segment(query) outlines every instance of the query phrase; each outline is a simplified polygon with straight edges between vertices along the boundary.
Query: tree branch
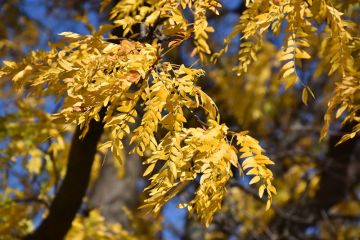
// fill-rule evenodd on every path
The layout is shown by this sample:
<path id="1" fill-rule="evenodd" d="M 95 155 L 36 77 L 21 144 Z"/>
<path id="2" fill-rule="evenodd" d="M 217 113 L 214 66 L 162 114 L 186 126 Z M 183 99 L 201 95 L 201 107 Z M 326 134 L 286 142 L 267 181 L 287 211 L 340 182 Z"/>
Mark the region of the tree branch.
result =
<path id="1" fill-rule="evenodd" d="M 70 152 L 68 159 L 67 170 L 66 175 L 60 188 L 50 208 L 48 216 L 45 219 L 34 233 L 25 237 L 26 240 L 38 239 L 45 240 L 50 239 L 54 240 L 63 239 L 70 228 L 73 220 L 81 205 L 84 196 L 86 192 L 90 177 L 90 174 L 96 152 L 98 142 L 103 131 L 103 125 L 102 120 L 105 114 L 105 108 L 100 111 L 101 119 L 99 122 L 92 120 L 90 123 L 89 130 L 85 137 L 81 140 L 79 138 L 81 131 L 78 126 L 75 132 L 72 141 Z"/>
<path id="2" fill-rule="evenodd" d="M 341 139 L 341 135 L 332 135 L 329 140 L 329 147 L 327 155 L 326 162 L 323 162 L 319 190 L 316 195 L 314 201 L 314 207 L 318 214 L 323 210 L 327 211 L 329 208 L 346 197 L 348 185 L 347 180 L 348 182 L 348 170 L 350 163 L 351 155 L 355 149 L 356 144 L 359 138 L 360 137 L 356 137 L 345 142 L 337 146 L 336 147 L 336 143 Z M 342 128 L 342 131 L 347 132 L 351 131 L 353 124 L 348 124 Z"/>

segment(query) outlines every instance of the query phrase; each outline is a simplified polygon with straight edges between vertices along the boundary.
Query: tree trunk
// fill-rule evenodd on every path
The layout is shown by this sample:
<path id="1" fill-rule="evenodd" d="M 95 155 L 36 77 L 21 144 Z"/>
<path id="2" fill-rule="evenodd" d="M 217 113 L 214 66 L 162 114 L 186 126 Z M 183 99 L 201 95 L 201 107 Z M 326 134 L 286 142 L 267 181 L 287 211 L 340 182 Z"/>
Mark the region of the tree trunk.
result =
<path id="1" fill-rule="evenodd" d="M 66 174 L 61 186 L 52 203 L 48 215 L 34 233 L 25 237 L 28 240 L 38 239 L 45 240 L 52 240 L 63 239 L 70 228 L 78 210 L 82 204 L 82 200 L 86 193 L 90 177 L 91 170 L 97 149 L 97 144 L 103 131 L 103 125 L 102 120 L 105 112 L 103 108 L 101 115 L 100 123 L 92 120 L 89 127 L 89 130 L 85 137 L 81 140 L 79 138 L 81 131 L 78 126 L 73 137 L 70 151 L 68 159 L 67 170 Z"/>
<path id="2" fill-rule="evenodd" d="M 130 211 L 136 209 L 139 204 L 140 189 L 138 189 L 137 184 L 142 176 L 142 168 L 140 156 L 132 154 L 134 155 L 126 155 L 124 160 L 125 168 L 125 175 L 121 178 L 119 177 L 117 168 L 114 165 L 113 159 L 108 158 L 104 163 L 100 170 L 99 177 L 98 177 L 90 194 L 88 203 L 90 209 L 95 208 L 99 208 L 106 221 L 119 223 L 129 231 L 129 226 L 127 214 L 124 211 L 124 207 L 128 208 Z M 126 153 L 130 148 L 124 144 Z"/>

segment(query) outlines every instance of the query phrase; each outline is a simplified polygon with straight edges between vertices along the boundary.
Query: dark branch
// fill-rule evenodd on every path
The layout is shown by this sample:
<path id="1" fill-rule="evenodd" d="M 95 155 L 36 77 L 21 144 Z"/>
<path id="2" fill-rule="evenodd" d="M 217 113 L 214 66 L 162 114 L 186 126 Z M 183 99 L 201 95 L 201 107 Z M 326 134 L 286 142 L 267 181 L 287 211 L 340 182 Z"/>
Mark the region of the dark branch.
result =
<path id="1" fill-rule="evenodd" d="M 351 156 L 355 149 L 359 137 L 356 137 L 345 142 L 337 146 L 336 145 L 341 138 L 341 135 L 332 135 L 329 140 L 329 150 L 328 150 L 326 162 L 323 163 L 322 168 L 321 179 L 319 189 L 315 197 L 314 203 L 314 207 L 319 213 L 323 210 L 327 211 L 332 206 L 336 203 L 342 200 L 346 197 L 348 185 L 348 170 L 350 163 Z M 352 128 L 351 124 L 343 126 L 342 131 L 346 132 L 350 132 Z"/>
<path id="2" fill-rule="evenodd" d="M 84 139 L 80 140 L 81 131 L 78 126 L 75 132 L 72 141 L 68 162 L 66 175 L 62 184 L 49 210 L 49 214 L 34 233 L 24 238 L 26 239 L 39 239 L 43 240 L 52 239 L 52 240 L 63 239 L 70 228 L 73 220 L 81 205 L 84 196 L 86 192 L 90 177 L 90 174 L 96 152 L 98 142 L 103 131 L 103 126 L 102 119 L 104 115 L 105 109 L 101 110 L 101 121 L 99 122 L 92 120 L 90 124 L 89 130 Z"/>

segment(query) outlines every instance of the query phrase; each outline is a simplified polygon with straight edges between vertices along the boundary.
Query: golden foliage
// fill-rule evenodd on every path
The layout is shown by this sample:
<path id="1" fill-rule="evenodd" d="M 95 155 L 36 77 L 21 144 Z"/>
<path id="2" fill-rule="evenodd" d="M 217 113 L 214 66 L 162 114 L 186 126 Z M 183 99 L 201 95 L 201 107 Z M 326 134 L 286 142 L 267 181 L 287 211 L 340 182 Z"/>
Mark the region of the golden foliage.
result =
<path id="1" fill-rule="evenodd" d="M 98 33 L 93 36 L 83 36 L 73 33 L 61 33 L 64 37 L 61 42 L 54 44 L 49 52 L 33 52 L 19 63 L 6 62 L 0 74 L 1 78 L 11 78 L 19 92 L 27 90 L 36 98 L 51 95 L 64 99 L 63 108 L 57 113 L 53 114 L 52 121 L 67 124 L 77 124 L 83 129 L 82 137 L 87 133 L 90 120 L 101 121 L 101 109 L 106 108 L 103 120 L 105 129 L 110 129 L 110 139 L 99 146 L 101 150 L 110 148 L 115 158 L 121 162 L 123 145 L 121 141 L 125 135 L 131 134 L 131 141 L 137 144 L 132 150 L 143 156 L 147 150 L 151 155 L 144 163 L 148 165 L 144 175 L 149 176 L 151 184 L 145 189 L 149 195 L 142 208 L 158 213 L 163 205 L 173 197 L 191 181 L 195 181 L 200 176 L 200 183 L 194 198 L 186 205 L 191 214 L 195 214 L 206 226 L 210 223 L 214 214 L 221 208 L 221 204 L 226 192 L 226 183 L 232 175 L 230 165 L 238 167 L 238 150 L 226 139 L 230 133 L 225 125 L 220 125 L 217 107 L 209 96 L 194 84 L 204 72 L 199 69 L 188 68 L 161 61 L 158 44 L 142 44 L 138 42 L 123 40 L 118 44 L 106 43 Z M 273 163 L 261 154 L 262 150 L 256 141 L 245 134 L 239 134 L 237 143 L 242 146 L 239 152 L 254 154 L 256 165 L 249 163 L 250 157 L 245 160 L 243 167 L 252 169 L 247 174 L 255 174 L 257 178 L 261 178 L 260 195 L 266 188 L 270 205 L 272 193 L 276 193 L 271 184 L 272 175 L 265 165 Z M 202 128 L 188 128 L 184 126 L 188 118 L 184 111 L 192 111 L 202 108 L 207 118 L 207 125 Z M 139 126 L 135 128 L 132 135 L 130 129 L 138 116 L 137 105 L 144 109 Z M 38 169 L 37 162 L 33 159 L 29 168 L 35 173 Z M 159 138 L 159 126 L 166 133 Z"/>
<path id="2" fill-rule="evenodd" d="M 207 9 L 218 15 L 220 13 L 216 10 L 222 5 L 215 0 L 201 0 L 199 1 L 194 1 L 194 37 L 195 47 L 191 55 L 199 54 L 199 57 L 202 62 L 206 62 L 206 54 L 210 54 L 211 51 L 207 42 L 208 38 L 208 33 L 214 32 L 214 30 L 210 25 L 209 27 L 206 15 Z"/>
<path id="3" fill-rule="evenodd" d="M 220 92 L 213 98 L 224 103 L 244 129 L 281 113 L 284 106 L 291 107 L 296 95 L 280 94 L 280 85 L 295 90 L 302 88 L 301 100 L 307 105 L 309 95 L 315 97 L 309 86 L 310 82 L 303 79 L 304 68 L 319 61 L 315 78 L 325 72 L 334 87 L 330 97 L 326 99 L 327 109 L 320 139 L 325 137 L 334 119 L 340 119 L 343 125 L 352 125 L 353 129 L 342 137 L 339 143 L 355 137 L 360 131 L 360 64 L 360 40 L 352 6 L 358 6 L 358 1 L 298 0 L 245 0 L 246 6 L 232 32 L 224 41 L 226 47 L 213 54 L 210 36 L 216 30 L 209 24 L 209 15 L 220 15 L 221 3 L 216 0 L 120 0 L 111 8 L 109 19 L 113 23 L 100 26 L 99 30 L 85 36 L 70 32 L 62 33 L 63 38 L 58 42 L 50 44 L 50 51 L 34 51 L 20 61 L 5 61 L 0 71 L 1 86 L 10 79 L 10 87 L 16 91 L 16 111 L 0 118 L 0 140 L 10 138 L 2 152 L 0 166 L 5 169 L 15 162 L 20 162 L 30 177 L 38 176 L 47 171 L 53 173 L 41 188 L 38 201 L 45 205 L 51 200 L 53 187 L 57 186 L 65 171 L 65 159 L 68 149 L 65 139 L 68 126 L 80 126 L 84 138 L 92 120 L 103 121 L 106 135 L 97 149 L 104 152 L 110 149 L 122 175 L 124 150 L 122 141 L 126 135 L 132 140 L 131 152 L 144 157 L 145 170 L 143 175 L 149 180 L 142 209 L 159 214 L 163 206 L 192 183 L 196 185 L 193 197 L 178 205 L 207 226 L 224 205 L 237 212 L 236 217 L 244 223 L 240 233 L 245 234 L 255 228 L 257 232 L 265 232 L 268 223 L 275 215 L 277 208 L 266 211 L 255 211 L 263 206 L 262 198 L 266 197 L 265 209 L 269 209 L 272 202 L 278 207 L 304 197 L 313 198 L 319 185 L 319 173 L 312 173 L 311 178 L 305 177 L 316 167 L 310 164 L 287 166 L 282 180 L 274 180 L 269 165 L 273 164 L 258 141 L 244 131 L 234 132 L 221 122 L 219 111 L 213 99 L 196 84 L 205 74 L 205 70 L 174 64 L 168 58 L 168 53 L 188 39 L 192 40 L 191 56 L 199 59 L 201 64 L 207 63 L 209 57 L 219 64 L 208 72 Z M 97 210 L 93 210 L 88 217 L 77 216 L 68 239 L 100 238 L 145 239 L 149 236 L 137 235 L 124 230 L 120 224 L 108 224 Z M 20 236 L 32 230 L 32 210 L 16 203 L 9 203 L 6 197 L 0 204 L 0 233 L 6 237 L 10 229 Z M 21 22 L 16 19 L 15 32 L 20 28 L 27 29 L 10 41 L 7 21 L 0 24 L 0 55 L 13 51 L 21 52 L 23 46 L 31 46 L 37 42 L 38 34 L 34 23 L 26 19 Z M 252 197 L 244 189 L 232 188 L 228 192 L 228 182 L 232 176 L 234 167 L 250 178 L 249 185 L 259 186 Z M 231 39 L 239 35 L 241 41 L 237 54 L 237 65 L 231 69 L 233 63 L 220 57 L 228 52 Z M 61 108 L 53 114 L 46 113 L 36 104 L 41 104 L 51 95 L 58 101 L 63 101 Z M 336 206 L 331 210 L 336 213 L 358 212 L 359 206 L 351 201 Z M 350 238 L 358 233 L 351 228 L 337 227 L 339 237 Z M 122 36 L 103 37 L 107 30 L 122 28 Z M 26 199 L 24 194 L 10 188 L 5 195 L 13 194 L 21 201 Z M 102 0 L 100 8 L 104 12 L 113 1 Z M 276 45 L 267 38 L 275 34 L 280 40 Z M 48 145 L 47 151 L 41 148 L 45 141 Z M 17 16 L 10 11 L 11 21 Z M 282 95 L 289 95 L 284 101 Z M 266 129 L 259 134 L 266 135 Z M 99 160 L 96 170 L 101 166 Z M 273 127 L 274 121 L 267 128 Z M 275 105 L 282 101 L 287 103 Z"/>
<path id="4" fill-rule="evenodd" d="M 117 3 L 112 9 L 110 15 L 110 19 L 114 21 L 115 26 L 119 26 L 124 29 L 123 36 L 127 36 L 129 34 L 133 34 L 133 27 L 137 24 L 143 24 L 147 28 L 151 28 L 158 22 L 162 22 L 162 33 L 166 36 L 172 38 L 168 45 L 170 48 L 178 45 L 183 41 L 187 39 L 192 35 L 195 47 L 192 53 L 193 56 L 197 54 L 202 62 L 207 62 L 207 57 L 212 53 L 208 44 L 208 34 L 215 30 L 208 24 L 206 13 L 209 11 L 215 14 L 219 14 L 217 9 L 221 7 L 221 4 L 216 0 L 202 0 L 198 1 L 188 0 L 177 1 L 173 0 L 167 1 L 163 0 L 159 1 L 153 1 L 149 0 L 145 1 L 123 0 Z M 187 9 L 187 8 L 191 10 L 195 21 L 192 23 L 187 20 L 182 9 Z M 102 9 L 109 4 L 108 1 L 103 1 Z M 140 33 L 136 33 L 132 36 L 136 36 Z"/>
<path id="5" fill-rule="evenodd" d="M 321 138 L 325 137 L 331 122 L 333 112 L 337 109 L 336 114 L 336 118 L 339 118 L 346 109 L 348 113 L 342 122 L 345 126 L 346 123 L 352 122 L 356 123 L 351 132 L 343 136 L 339 143 L 343 142 L 354 137 L 360 130 L 360 121 L 358 100 L 357 99 L 360 94 L 360 76 L 359 67 L 355 67 L 350 45 L 353 39 L 350 32 L 353 27 L 353 23 L 342 19 L 342 13 L 333 7 L 328 5 L 325 1 L 320 1 L 319 6 L 325 18 L 329 25 L 329 29 L 331 33 L 327 48 L 331 48 L 328 54 L 332 57 L 329 60 L 330 69 L 328 74 L 338 73 L 340 80 L 336 83 L 336 87 L 333 95 L 328 104 L 328 109 L 324 117 L 325 123 L 321 133 Z"/>
<path id="6" fill-rule="evenodd" d="M 14 239 L 14 235 L 15 236 L 19 237 L 30 232 L 33 228 L 31 220 L 27 219 L 27 213 L 28 209 L 23 205 L 14 203 L 9 199 L 0 201 L 0 232 L 1 238 L 5 240 L 9 240 Z"/>
<path id="7" fill-rule="evenodd" d="M 70 231 L 66 234 L 66 239 L 73 239 L 77 240 L 94 238 L 99 239 L 116 239 L 133 240 L 137 239 L 125 230 L 123 228 L 120 224 L 116 223 L 105 223 L 104 218 L 98 210 L 91 210 L 88 217 L 84 217 L 78 216 L 75 219 L 72 223 L 72 227 Z"/>
<path id="8" fill-rule="evenodd" d="M 300 0 L 271 1 L 251 0 L 246 2 L 246 9 L 241 16 L 233 31 L 225 40 L 225 47 L 219 52 L 214 54 L 211 59 L 215 60 L 227 51 L 230 40 L 240 33 L 242 41 L 238 55 L 238 65 L 234 70 L 240 75 L 245 75 L 251 63 L 257 59 L 258 52 L 262 47 L 264 33 L 284 34 L 283 42 L 277 55 L 279 60 L 285 62 L 281 68 L 281 82 L 288 88 L 298 83 L 303 86 L 302 99 L 306 105 L 309 94 L 315 98 L 313 93 L 306 83 L 302 82 L 298 75 L 299 69 L 303 63 L 315 57 L 308 53 L 306 48 L 310 47 L 309 39 L 322 32 L 331 32 L 323 41 L 321 51 L 326 51 L 326 55 L 320 56 L 320 66 L 327 66 L 324 70 L 330 75 L 337 74 L 336 87 L 332 97 L 328 102 L 328 108 L 324 118 L 325 122 L 321 134 L 321 139 L 325 137 L 333 117 L 333 113 L 337 111 L 335 118 L 339 118 L 346 110 L 347 115 L 342 122 L 344 124 L 352 122 L 356 123 L 351 132 L 343 136 L 339 143 L 354 137 L 360 131 L 358 98 L 359 92 L 359 69 L 354 63 L 353 54 L 356 50 L 351 47 L 354 37 L 355 23 L 342 18 L 343 13 L 336 9 L 330 2 L 323 0 L 304 1 Z M 343 9 L 356 4 L 351 1 L 338 5 Z M 328 23 L 325 29 L 320 25 L 324 22 Z"/>
<path id="9" fill-rule="evenodd" d="M 50 166 L 50 160 L 67 150 L 63 140 L 63 127 L 76 124 L 82 128 L 82 138 L 88 132 L 90 120 L 103 121 L 108 137 L 98 148 L 102 151 L 110 149 L 117 161 L 122 164 L 123 148 L 122 140 L 128 134 L 133 144 L 132 152 L 147 157 L 144 175 L 151 181 L 145 190 L 148 195 L 142 207 L 147 211 L 159 213 L 162 206 L 187 186 L 190 181 L 198 184 L 193 199 L 180 205 L 206 225 L 210 224 L 215 213 L 220 210 L 227 191 L 227 184 L 232 175 L 231 166 L 241 169 L 252 178 L 248 184 L 258 184 L 258 195 L 267 197 L 266 209 L 268 209 L 277 191 L 273 185 L 273 175 L 267 166 L 273 163 L 265 154 L 258 141 L 251 137 L 245 132 L 231 132 L 220 120 L 219 112 L 214 102 L 196 83 L 205 71 L 164 61 L 164 57 L 168 51 L 180 45 L 184 40 L 192 38 L 194 44 L 192 54 L 197 56 L 205 64 L 212 51 L 209 45 L 209 34 L 215 30 L 209 25 L 208 13 L 218 14 L 222 4 L 215 0 L 182 1 L 121 0 L 111 8 L 110 17 L 114 25 L 102 25 L 99 31 L 87 36 L 65 32 L 61 41 L 50 45 L 50 51 L 35 51 L 19 62 L 5 61 L 0 73 L 0 79 L 10 79 L 18 93 L 18 97 L 30 93 L 26 100 L 18 101 L 18 108 L 22 115 L 7 116 L 8 129 L 5 135 L 22 141 L 8 143 L 7 156 L 15 157 L 30 154 L 29 160 L 25 164 L 29 173 L 35 175 L 41 173 L 43 165 Z M 338 119 L 346 112 L 343 123 L 356 122 L 353 131 L 343 137 L 340 143 L 354 137 L 360 131 L 359 104 L 359 68 L 354 59 L 360 56 L 359 38 L 355 37 L 354 24 L 342 17 L 346 4 L 333 5 L 326 0 L 293 0 L 275 1 L 247 0 L 245 10 L 229 37 L 225 39 L 226 47 L 212 56 L 214 61 L 227 51 L 230 40 L 240 33 L 242 42 L 238 54 L 238 63 L 234 70 L 242 78 L 249 76 L 242 84 L 258 98 L 265 99 L 266 92 L 264 88 L 273 67 L 280 68 L 279 80 L 286 88 L 299 85 L 303 88 L 302 99 L 306 105 L 311 89 L 299 77 L 303 64 L 316 57 L 320 58 L 322 70 L 335 78 L 335 91 L 329 101 L 321 138 L 325 137 L 331 122 L 333 111 Z M 73 234 L 83 234 L 82 225 L 93 227 L 91 234 L 99 234 L 106 239 L 108 227 L 119 237 L 132 239 L 118 226 L 102 225 L 103 219 L 97 212 L 92 212 L 89 219 L 78 218 Z M 26 105 L 27 101 L 38 101 L 48 96 L 55 96 L 57 100 L 63 99 L 63 107 L 51 116 Z M 237 115 L 246 123 L 246 118 L 257 119 L 263 112 L 262 104 L 255 105 L 250 98 Z M 37 117 L 32 131 L 27 128 L 21 132 L 18 124 L 11 124 L 15 117 L 28 118 L 29 110 Z M 311 38 L 321 33 L 328 36 L 321 43 L 319 54 L 310 52 Z M 110 40 L 117 40 L 120 44 L 108 43 L 102 35 L 115 27 L 123 28 L 123 39 L 110 35 Z M 268 33 L 283 36 L 280 48 L 277 52 L 265 38 Z M 46 155 L 37 147 L 48 137 L 57 139 L 50 147 L 52 155 Z M 278 65 L 266 64 L 266 70 L 255 79 L 251 78 L 265 62 L 273 59 Z M 149 34 L 155 34 L 160 23 L 163 39 L 147 38 Z M 303 192 L 305 183 L 301 181 L 295 192 L 299 194 Z M 227 87 L 220 76 L 214 79 L 223 88 Z M 100 9 L 105 10 L 111 1 L 103 0 Z M 193 118 L 199 127 L 186 125 Z M 160 42 L 168 38 L 166 50 Z M 200 117 L 196 115 L 196 110 L 205 113 Z M 274 89 L 278 87 L 278 83 L 270 83 Z M 327 23 L 324 29 L 320 28 L 321 23 Z M 142 30 L 134 31 L 139 24 Z M 185 11 L 189 11 L 192 16 L 186 16 Z M 23 141 L 24 137 L 30 137 L 29 141 Z M 253 110 L 251 116 L 246 109 Z M 232 91 L 232 97 L 239 93 Z M 265 56 L 272 53 L 273 57 Z"/>
<path id="10" fill-rule="evenodd" d="M 242 169 L 247 170 L 246 175 L 254 175 L 248 184 L 254 184 L 259 182 L 261 184 L 258 191 L 260 198 L 262 198 L 266 189 L 268 199 L 266 209 L 269 209 L 271 204 L 273 194 L 276 194 L 276 190 L 272 183 L 273 176 L 271 171 L 265 165 L 274 164 L 270 159 L 261 153 L 265 151 L 260 146 L 258 141 L 248 135 L 245 131 L 236 135 L 237 139 L 237 145 L 241 148 L 238 150 L 242 153 L 239 158 L 246 158 L 242 163 Z"/>
<path id="11" fill-rule="evenodd" d="M 85 216 L 77 215 L 75 219 L 72 223 L 71 229 L 66 235 L 65 239 L 75 240 L 98 239 L 102 240 L 111 239 L 138 240 L 154 239 L 158 233 L 161 228 L 160 224 L 162 221 L 151 221 L 151 219 L 140 218 L 130 213 L 129 210 L 125 209 L 131 226 L 130 230 L 126 230 L 121 224 L 117 223 L 106 222 L 104 217 L 101 214 L 99 210 L 94 209 L 90 211 L 89 216 Z"/>

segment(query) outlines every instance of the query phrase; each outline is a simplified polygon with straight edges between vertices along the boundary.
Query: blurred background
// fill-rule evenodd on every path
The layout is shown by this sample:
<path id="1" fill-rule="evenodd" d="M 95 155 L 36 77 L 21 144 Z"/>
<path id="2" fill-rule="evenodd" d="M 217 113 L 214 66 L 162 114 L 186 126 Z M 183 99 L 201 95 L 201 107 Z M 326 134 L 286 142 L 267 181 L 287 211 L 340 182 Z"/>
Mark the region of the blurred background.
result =
<path id="1" fill-rule="evenodd" d="M 143 198 L 142 190 L 148 183 L 142 176 L 143 168 L 139 156 L 124 154 L 127 169 L 121 169 L 110 153 L 98 152 L 86 197 L 68 235 L 68 239 L 278 239 L 360 239 L 360 142 L 358 136 L 335 147 L 342 135 L 352 128 L 351 124 L 340 126 L 341 118 L 331 126 L 328 138 L 320 142 L 319 138 L 328 99 L 331 95 L 334 83 L 324 70 L 319 59 L 327 54 L 326 49 L 321 48 L 322 39 L 329 33 L 323 32 L 313 37 L 309 51 L 314 58 L 310 61 L 303 61 L 297 72 L 302 81 L 314 91 L 315 99 L 309 97 L 307 106 L 302 101 L 302 84 L 286 90 L 280 83 L 280 63 L 275 56 L 282 43 L 283 35 L 275 36 L 270 32 L 257 56 L 257 60 L 249 66 L 246 75 L 239 76 L 233 71 L 241 41 L 237 35 L 230 44 L 228 53 L 213 65 L 194 65 L 206 69 L 206 76 L 199 82 L 203 89 L 214 99 L 220 110 L 222 121 L 234 131 L 248 130 L 252 136 L 258 139 L 276 165 L 272 167 L 278 194 L 274 197 L 272 209 L 265 212 L 265 204 L 258 196 L 256 191 L 247 184 L 249 179 L 234 170 L 235 177 L 229 182 L 228 193 L 221 212 L 217 214 L 212 224 L 207 228 L 187 216 L 186 210 L 176 208 L 177 204 L 192 196 L 195 186 L 191 184 L 165 206 L 160 216 L 142 216 L 137 210 Z M 37 227 L 50 205 L 66 172 L 66 160 L 73 129 L 63 129 L 55 124 L 48 126 L 48 115 L 61 108 L 61 101 L 48 97 L 42 102 L 35 102 L 30 99 L 21 101 L 16 98 L 9 82 L 2 82 L 0 93 L 0 239 L 15 239 Z M 99 13 L 100 0 L 0 0 L 0 60 L 19 60 L 35 49 L 48 50 L 48 43 L 59 39 L 58 34 L 65 31 L 87 34 L 108 21 L 109 8 Z M 242 0 L 223 0 L 219 16 L 211 15 L 209 22 L 216 30 L 210 37 L 210 46 L 215 53 L 224 46 L 224 40 L 231 32 L 245 8 Z M 192 42 L 188 41 L 170 53 L 169 58 L 172 62 L 189 66 L 195 62 L 196 58 L 191 58 Z M 355 5 L 352 9 L 343 9 L 356 23 L 360 22 L 360 7 Z M 341 1 L 332 1 L 342 8 Z M 49 134 L 56 140 L 46 139 Z M 46 125 L 50 132 L 44 131 Z"/>

